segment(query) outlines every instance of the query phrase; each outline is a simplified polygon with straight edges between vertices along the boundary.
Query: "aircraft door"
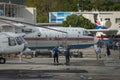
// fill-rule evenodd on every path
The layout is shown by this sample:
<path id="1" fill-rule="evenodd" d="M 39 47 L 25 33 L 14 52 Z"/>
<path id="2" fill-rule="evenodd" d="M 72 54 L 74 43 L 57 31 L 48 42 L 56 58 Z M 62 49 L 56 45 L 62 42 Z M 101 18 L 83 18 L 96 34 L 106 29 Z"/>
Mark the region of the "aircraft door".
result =
<path id="1" fill-rule="evenodd" d="M 68 35 L 66 33 L 62 33 L 62 43 L 63 47 L 66 47 L 68 45 L 67 40 Z"/>

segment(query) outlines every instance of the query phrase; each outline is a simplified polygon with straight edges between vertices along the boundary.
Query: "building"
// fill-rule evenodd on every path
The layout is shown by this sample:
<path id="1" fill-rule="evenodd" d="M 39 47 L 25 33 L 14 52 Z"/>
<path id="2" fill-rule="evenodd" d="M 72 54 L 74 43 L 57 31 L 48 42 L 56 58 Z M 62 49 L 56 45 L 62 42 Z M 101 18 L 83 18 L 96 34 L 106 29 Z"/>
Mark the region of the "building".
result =
<path id="1" fill-rule="evenodd" d="M 36 23 L 36 8 L 31 7 L 27 7 L 23 5 L 15 4 L 11 3 L 1 2 L 0 5 L 0 17 L 6 18 L 9 19 L 13 19 L 19 21 L 30 23 Z"/>
<path id="2" fill-rule="evenodd" d="M 25 0 L 0 0 L 0 2 L 9 3 L 21 5 L 24 5 L 25 4 Z"/>
<path id="3" fill-rule="evenodd" d="M 50 12 L 49 15 L 49 23 L 62 23 L 65 19 L 66 21 L 66 17 L 73 14 L 73 12 Z"/>

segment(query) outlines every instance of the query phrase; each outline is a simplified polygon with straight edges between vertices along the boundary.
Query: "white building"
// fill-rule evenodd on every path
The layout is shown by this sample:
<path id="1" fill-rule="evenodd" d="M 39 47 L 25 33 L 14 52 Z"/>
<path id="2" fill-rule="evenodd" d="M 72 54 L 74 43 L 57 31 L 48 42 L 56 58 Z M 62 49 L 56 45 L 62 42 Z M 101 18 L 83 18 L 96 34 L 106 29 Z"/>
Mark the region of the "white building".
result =
<path id="1" fill-rule="evenodd" d="M 0 3 L 0 17 L 10 19 L 12 20 L 13 19 L 17 21 L 25 22 L 30 23 L 36 23 L 36 8 L 31 7 L 27 7 L 23 5 L 14 4 L 10 3 L 6 3 L 2 2 L 4 3 Z"/>

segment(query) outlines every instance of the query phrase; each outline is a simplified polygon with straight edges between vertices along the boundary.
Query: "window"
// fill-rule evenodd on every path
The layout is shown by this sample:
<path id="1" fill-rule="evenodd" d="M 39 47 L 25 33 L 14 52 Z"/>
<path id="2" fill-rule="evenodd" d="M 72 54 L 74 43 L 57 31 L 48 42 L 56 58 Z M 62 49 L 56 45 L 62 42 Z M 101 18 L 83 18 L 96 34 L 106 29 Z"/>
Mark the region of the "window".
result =
<path id="1" fill-rule="evenodd" d="M 33 32 L 32 29 L 22 29 L 22 32 L 28 33 L 32 33 Z"/>
<path id="2" fill-rule="evenodd" d="M 8 39 L 9 43 L 9 46 L 15 46 L 16 44 L 15 39 L 13 37 L 9 37 Z"/>
<path id="3" fill-rule="evenodd" d="M 80 30 L 79 32 L 78 30 L 78 34 L 81 34 Z"/>
<path id="4" fill-rule="evenodd" d="M 116 18 L 115 21 L 116 23 L 120 23 L 120 18 Z"/>
<path id="5" fill-rule="evenodd" d="M 83 35 L 88 36 L 89 32 L 88 31 L 84 31 L 83 34 Z"/>
<path id="6" fill-rule="evenodd" d="M 105 20 L 110 21 L 110 18 L 105 18 Z"/>
<path id="7" fill-rule="evenodd" d="M 16 40 L 19 46 L 20 45 L 23 43 L 23 39 L 22 41 L 21 37 L 16 37 Z"/>
<path id="8" fill-rule="evenodd" d="M 64 15 L 64 13 L 62 12 L 58 12 L 57 15 L 59 17 L 63 17 Z"/>

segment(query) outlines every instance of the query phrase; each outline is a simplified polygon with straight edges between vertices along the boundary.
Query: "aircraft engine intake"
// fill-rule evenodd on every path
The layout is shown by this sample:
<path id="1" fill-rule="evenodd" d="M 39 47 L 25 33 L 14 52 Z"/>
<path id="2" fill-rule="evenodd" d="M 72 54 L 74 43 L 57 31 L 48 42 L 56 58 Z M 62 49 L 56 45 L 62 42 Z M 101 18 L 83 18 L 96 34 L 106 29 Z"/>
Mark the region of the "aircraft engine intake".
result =
<path id="1" fill-rule="evenodd" d="M 110 20 L 106 20 L 108 21 L 103 21 L 102 24 L 106 29 L 112 26 L 110 25 L 112 24 Z"/>

